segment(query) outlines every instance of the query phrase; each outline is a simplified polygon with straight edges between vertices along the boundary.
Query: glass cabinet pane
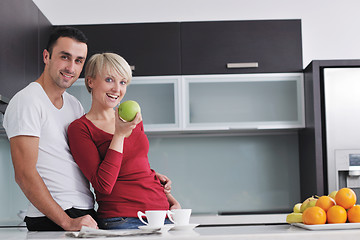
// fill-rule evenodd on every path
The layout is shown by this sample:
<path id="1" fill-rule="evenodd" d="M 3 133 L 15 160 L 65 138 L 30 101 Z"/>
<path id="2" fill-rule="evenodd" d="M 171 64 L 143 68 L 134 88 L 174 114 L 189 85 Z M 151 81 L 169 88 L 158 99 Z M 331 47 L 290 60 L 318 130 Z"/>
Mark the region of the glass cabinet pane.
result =
<path id="1" fill-rule="evenodd" d="M 189 83 L 190 105 L 190 123 L 215 122 L 238 122 L 261 121 L 280 121 L 284 120 L 291 121 L 297 120 L 297 101 L 291 96 L 296 95 L 296 82 L 290 81 L 284 82 L 257 82 L 253 83 L 247 82 L 208 83 L 207 82 L 206 86 L 202 83 Z"/>
<path id="2" fill-rule="evenodd" d="M 129 100 L 133 100 L 137 101 L 140 105 L 142 110 L 141 110 L 145 125 L 146 124 L 175 124 L 174 95 L 174 88 L 173 84 L 169 83 L 165 83 L 163 84 L 157 84 L 153 85 L 147 84 L 134 84 L 129 86 L 126 94 L 123 101 Z"/>
<path id="3" fill-rule="evenodd" d="M 179 82 L 181 78 L 176 76 L 167 76 L 169 77 L 160 76 L 158 77 L 134 77 L 128 87 L 124 98 L 121 102 L 128 100 L 133 100 L 138 102 L 140 106 L 145 130 L 148 131 L 163 131 L 178 130 L 179 126 L 179 95 L 178 91 Z M 68 92 L 78 98 L 82 104 L 86 112 L 88 112 L 91 106 L 91 95 L 88 93 L 84 83 L 84 79 L 80 79 L 74 83 L 72 87 L 67 90 Z"/>
<path id="4" fill-rule="evenodd" d="M 177 105 L 178 103 L 177 84 L 177 79 L 168 78 L 168 79 L 161 77 L 156 78 L 146 77 L 134 77 L 131 83 L 127 88 L 127 92 L 122 102 L 128 100 L 134 100 L 138 102 L 141 108 L 142 115 L 144 124 L 151 128 L 156 127 L 152 125 L 178 125 L 177 113 L 178 109 Z"/>
<path id="5" fill-rule="evenodd" d="M 197 127 L 212 126 L 214 127 L 219 126 L 239 128 L 257 128 L 264 126 L 271 128 L 271 126 L 281 127 L 285 128 L 291 126 L 301 127 L 303 115 L 301 109 L 303 108 L 302 99 L 302 75 L 284 75 L 280 74 L 248 75 L 242 75 L 194 76 L 185 77 L 185 85 L 188 102 L 186 104 L 186 121 L 187 126 Z"/>

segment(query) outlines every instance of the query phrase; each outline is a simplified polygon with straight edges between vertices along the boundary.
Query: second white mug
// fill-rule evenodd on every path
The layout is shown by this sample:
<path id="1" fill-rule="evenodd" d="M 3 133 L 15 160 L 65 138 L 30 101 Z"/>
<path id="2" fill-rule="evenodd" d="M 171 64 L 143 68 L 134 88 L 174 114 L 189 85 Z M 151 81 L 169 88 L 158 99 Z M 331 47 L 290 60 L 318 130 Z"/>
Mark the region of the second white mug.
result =
<path id="1" fill-rule="evenodd" d="M 176 225 L 188 225 L 189 223 L 192 210 L 190 209 L 174 209 L 170 211 L 168 215 L 170 221 L 174 223 Z"/>

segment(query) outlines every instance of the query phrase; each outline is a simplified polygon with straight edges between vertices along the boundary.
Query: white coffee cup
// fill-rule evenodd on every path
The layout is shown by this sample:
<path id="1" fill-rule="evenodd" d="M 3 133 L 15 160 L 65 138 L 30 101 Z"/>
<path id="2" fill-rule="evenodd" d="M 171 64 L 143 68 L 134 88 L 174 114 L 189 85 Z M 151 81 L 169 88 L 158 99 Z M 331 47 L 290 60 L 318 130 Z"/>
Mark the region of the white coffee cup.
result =
<path id="1" fill-rule="evenodd" d="M 145 213 L 138 211 L 137 215 L 141 222 L 150 227 L 162 227 L 164 224 L 165 219 L 166 215 L 169 211 L 165 210 L 148 210 L 150 211 L 145 211 Z M 143 220 L 143 217 L 146 217 L 147 221 L 147 222 Z"/>
<path id="2" fill-rule="evenodd" d="M 174 223 L 176 225 L 188 225 L 189 223 L 192 210 L 193 209 L 174 209 L 170 211 L 168 215 L 170 221 Z"/>

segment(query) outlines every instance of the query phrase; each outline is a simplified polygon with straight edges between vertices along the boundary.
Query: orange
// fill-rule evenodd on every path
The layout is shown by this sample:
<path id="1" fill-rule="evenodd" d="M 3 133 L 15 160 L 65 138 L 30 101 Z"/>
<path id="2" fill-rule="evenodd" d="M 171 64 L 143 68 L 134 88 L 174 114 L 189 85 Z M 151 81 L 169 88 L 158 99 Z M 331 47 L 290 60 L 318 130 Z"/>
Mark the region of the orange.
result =
<path id="1" fill-rule="evenodd" d="M 356 205 L 354 206 L 348 210 L 347 215 L 348 213 L 348 219 L 350 223 L 359 223 L 360 221 L 360 205 Z"/>
<path id="2" fill-rule="evenodd" d="M 352 189 L 348 188 L 343 188 L 339 190 L 335 196 L 335 200 L 337 205 L 339 205 L 345 208 L 346 209 L 348 209 L 354 206 L 356 202 L 356 195 L 354 191 Z"/>
<path id="3" fill-rule="evenodd" d="M 328 196 L 321 196 L 321 198 L 320 196 L 316 202 L 316 205 L 314 206 L 317 206 L 321 208 L 326 212 L 327 212 L 329 208 L 335 205 L 335 200 Z"/>
<path id="4" fill-rule="evenodd" d="M 326 213 L 322 208 L 315 206 L 314 207 L 310 207 L 306 209 L 303 213 L 302 218 L 304 224 L 312 225 L 317 224 L 325 224 L 326 222 Z"/>
<path id="5" fill-rule="evenodd" d="M 336 205 L 331 207 L 330 207 L 327 212 L 327 223 L 345 223 L 347 219 L 347 212 L 342 206 Z"/>

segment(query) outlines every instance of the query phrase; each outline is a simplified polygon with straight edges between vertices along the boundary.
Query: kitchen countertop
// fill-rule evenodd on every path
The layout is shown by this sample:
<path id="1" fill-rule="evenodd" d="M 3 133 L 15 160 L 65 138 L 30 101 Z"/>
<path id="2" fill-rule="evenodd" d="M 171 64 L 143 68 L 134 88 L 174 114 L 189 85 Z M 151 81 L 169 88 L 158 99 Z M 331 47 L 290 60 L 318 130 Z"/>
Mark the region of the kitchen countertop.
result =
<path id="1" fill-rule="evenodd" d="M 199 224 L 203 226 L 224 225 L 242 225 L 247 224 L 245 225 L 254 224 L 275 224 L 286 223 L 286 218 L 287 214 L 253 214 L 231 215 L 223 215 L 213 214 L 215 215 L 207 214 L 202 215 L 200 214 L 195 214 L 191 216 L 190 223 Z"/>
<path id="2" fill-rule="evenodd" d="M 359 239 L 360 233 L 360 229 L 342 230 L 326 230 L 312 231 L 285 224 L 279 224 L 277 225 L 254 225 L 232 226 L 218 226 L 198 227 L 193 230 L 187 231 L 171 231 L 153 235 L 132 237 L 98 238 L 90 238 L 93 239 L 120 239 L 124 240 L 135 239 L 146 239 L 150 240 L 157 239 L 184 239 L 188 240 L 193 239 L 245 239 L 258 240 L 271 239 L 282 240 L 280 239 L 293 240 L 298 240 L 303 239 L 310 240 L 314 239 L 319 240 L 332 240 Z M 46 239 L 50 240 L 63 239 L 76 239 L 65 235 L 66 232 L 29 232 L 23 227 L 18 227 L 16 228 L 0 228 L 0 239 L 14 240 L 25 239 L 37 239 L 42 240 Z"/>

